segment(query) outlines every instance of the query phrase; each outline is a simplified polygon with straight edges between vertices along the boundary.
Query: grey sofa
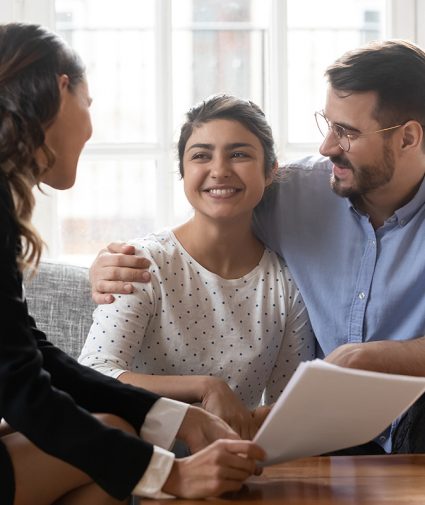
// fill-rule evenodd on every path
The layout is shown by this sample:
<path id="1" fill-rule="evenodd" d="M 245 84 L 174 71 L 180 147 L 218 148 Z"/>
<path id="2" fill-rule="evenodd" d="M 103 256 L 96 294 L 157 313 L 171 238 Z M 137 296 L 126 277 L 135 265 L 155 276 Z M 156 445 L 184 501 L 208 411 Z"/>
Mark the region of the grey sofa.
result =
<path id="1" fill-rule="evenodd" d="M 35 319 L 38 327 L 45 332 L 49 340 L 73 357 L 77 358 L 90 328 L 92 319 L 92 313 L 95 306 L 91 299 L 88 277 L 88 268 L 46 261 L 40 264 L 37 274 L 32 278 L 26 278 L 24 283 L 29 312 Z"/>

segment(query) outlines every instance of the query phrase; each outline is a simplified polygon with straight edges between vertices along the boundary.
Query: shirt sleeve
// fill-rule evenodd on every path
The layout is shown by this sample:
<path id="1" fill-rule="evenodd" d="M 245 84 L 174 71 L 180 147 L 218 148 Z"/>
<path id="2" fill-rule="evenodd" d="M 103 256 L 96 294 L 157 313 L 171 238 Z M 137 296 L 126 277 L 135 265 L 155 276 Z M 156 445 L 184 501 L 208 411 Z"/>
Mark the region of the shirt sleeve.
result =
<path id="1" fill-rule="evenodd" d="M 141 428 L 141 437 L 150 443 L 167 449 L 171 448 L 175 440 L 177 432 L 187 412 L 189 405 L 185 403 L 171 399 L 165 398 L 160 398 L 153 406 L 146 416 L 145 421 Z"/>
<path id="2" fill-rule="evenodd" d="M 151 460 L 147 469 L 142 478 L 135 487 L 132 494 L 136 496 L 141 497 L 160 499 L 174 498 L 174 496 L 163 492 L 161 490 L 167 479 L 171 471 L 175 456 L 174 454 L 156 446 L 155 446 Z"/>
<path id="3" fill-rule="evenodd" d="M 286 265 L 283 265 L 283 284 L 285 292 L 285 310 L 286 314 L 285 327 L 282 341 L 272 372 L 265 389 L 265 400 L 266 404 L 274 403 L 278 398 L 298 366 L 303 361 L 311 360 L 315 358 L 315 337 L 311 327 L 306 307 L 299 290 L 295 282 Z"/>
<path id="4" fill-rule="evenodd" d="M 178 401 L 166 398 L 160 398 L 154 405 L 149 412 L 141 429 L 141 435 L 144 440 L 154 444 L 154 452 L 148 467 L 145 472 L 142 478 L 135 488 L 133 492 L 136 496 L 140 496 L 159 499 L 166 498 L 174 498 L 161 490 L 168 477 L 171 470 L 175 455 L 167 451 L 172 445 L 175 439 L 176 434 L 185 416 L 189 405 Z"/>

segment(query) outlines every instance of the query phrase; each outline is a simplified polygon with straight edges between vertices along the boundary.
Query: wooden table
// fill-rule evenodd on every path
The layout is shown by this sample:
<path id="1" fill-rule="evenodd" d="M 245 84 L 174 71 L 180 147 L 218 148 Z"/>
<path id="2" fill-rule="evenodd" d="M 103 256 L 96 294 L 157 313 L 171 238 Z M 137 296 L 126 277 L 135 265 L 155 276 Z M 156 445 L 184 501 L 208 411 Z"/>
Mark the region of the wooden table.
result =
<path id="1" fill-rule="evenodd" d="M 223 498 L 204 500 L 173 500 L 172 504 L 166 500 L 149 501 L 149 504 L 176 505 L 237 505 L 245 504 L 280 505 L 418 505 L 425 505 L 425 455 L 389 455 L 385 456 L 354 456 L 320 457 L 308 458 L 266 468 L 262 476 L 249 479 L 241 491 Z"/>

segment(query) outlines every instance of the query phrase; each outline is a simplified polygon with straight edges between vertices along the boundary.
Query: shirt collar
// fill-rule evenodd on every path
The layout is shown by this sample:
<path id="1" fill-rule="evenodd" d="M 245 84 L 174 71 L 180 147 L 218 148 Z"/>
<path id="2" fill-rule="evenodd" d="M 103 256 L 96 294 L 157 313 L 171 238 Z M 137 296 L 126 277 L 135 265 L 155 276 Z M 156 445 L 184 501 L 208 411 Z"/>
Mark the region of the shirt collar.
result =
<path id="1" fill-rule="evenodd" d="M 394 214 L 396 217 L 400 225 L 406 224 L 422 207 L 425 202 L 425 176 L 422 181 L 418 190 L 413 198 L 405 205 L 399 209 L 396 210 Z"/>
<path id="2" fill-rule="evenodd" d="M 407 204 L 400 208 L 395 211 L 393 215 L 387 219 L 387 222 L 398 222 L 402 226 L 408 223 L 422 207 L 425 202 L 425 176 L 422 181 L 418 190 L 415 195 Z M 358 216 L 363 216 L 363 214 L 356 209 L 353 204 L 349 198 L 345 198 L 348 208 Z"/>

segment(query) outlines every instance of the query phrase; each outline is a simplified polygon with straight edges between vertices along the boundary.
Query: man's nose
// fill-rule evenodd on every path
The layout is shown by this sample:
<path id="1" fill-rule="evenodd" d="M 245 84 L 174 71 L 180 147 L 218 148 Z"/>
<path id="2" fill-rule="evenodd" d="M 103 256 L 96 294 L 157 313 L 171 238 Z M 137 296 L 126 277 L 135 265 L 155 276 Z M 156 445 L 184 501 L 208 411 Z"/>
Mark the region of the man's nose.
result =
<path id="1" fill-rule="evenodd" d="M 343 150 L 340 145 L 339 140 L 334 131 L 330 128 L 327 133 L 319 149 L 320 154 L 324 156 L 328 157 L 336 155 L 340 155 Z"/>

